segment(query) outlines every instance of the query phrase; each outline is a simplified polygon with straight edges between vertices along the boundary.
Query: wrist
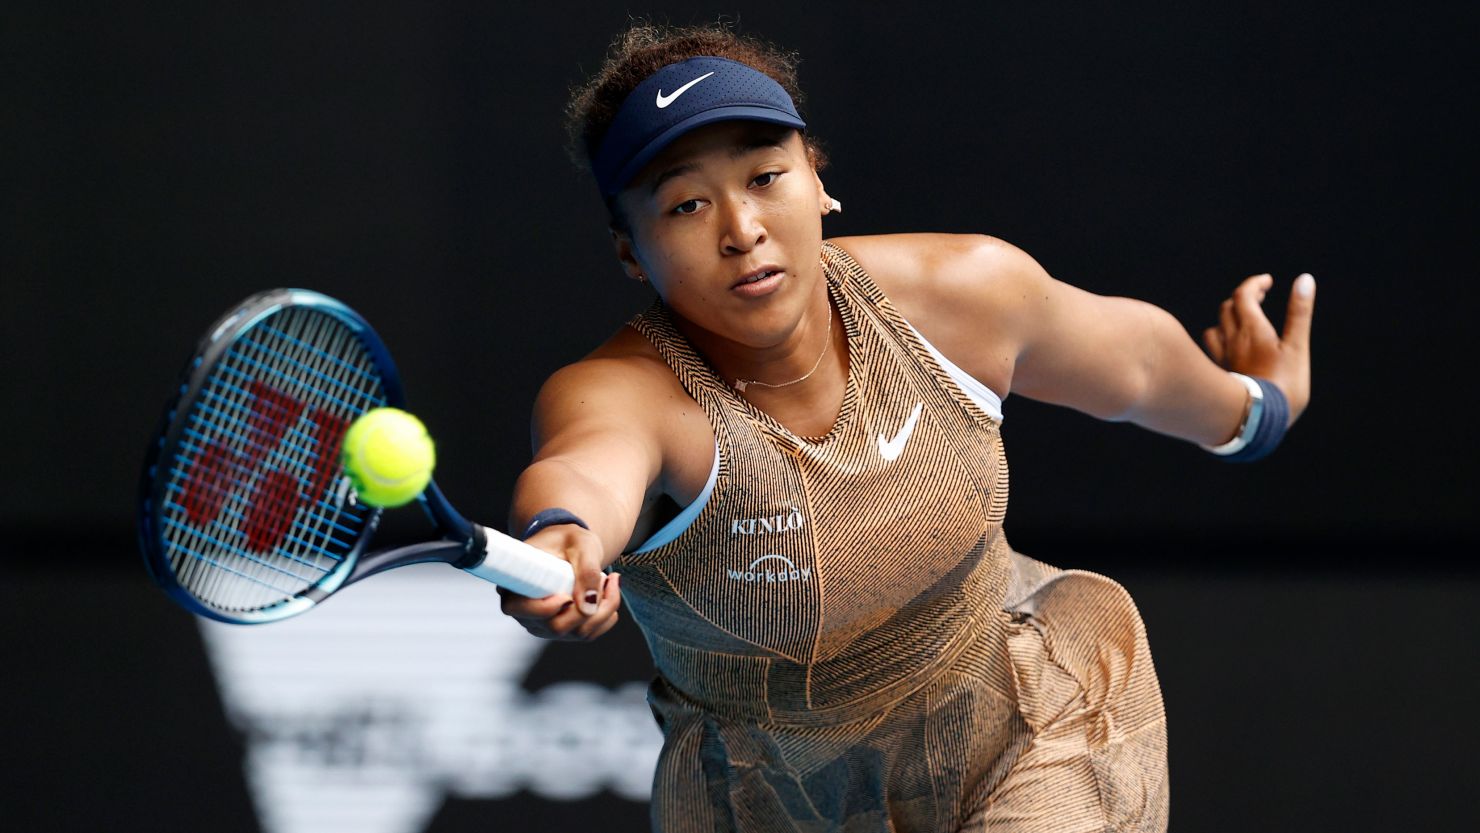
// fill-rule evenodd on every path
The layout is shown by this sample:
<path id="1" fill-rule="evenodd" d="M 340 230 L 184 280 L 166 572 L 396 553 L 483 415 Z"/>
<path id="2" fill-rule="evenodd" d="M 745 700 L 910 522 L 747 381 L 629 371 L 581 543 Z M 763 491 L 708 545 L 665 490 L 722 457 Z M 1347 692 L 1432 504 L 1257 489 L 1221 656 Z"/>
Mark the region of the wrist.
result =
<path id="1" fill-rule="evenodd" d="M 1270 381 L 1230 371 L 1231 375 L 1244 384 L 1249 394 L 1243 419 L 1233 438 L 1227 442 L 1216 446 L 1201 446 L 1206 450 L 1230 462 L 1251 462 L 1265 457 L 1278 446 L 1288 425 L 1289 404 L 1282 391 Z"/>
<path id="2" fill-rule="evenodd" d="M 569 524 L 578 526 L 589 531 L 590 528 L 587 523 L 568 510 L 557 507 L 552 507 L 537 512 L 530 520 L 520 536 L 521 540 L 526 540 L 546 528 L 558 525 Z"/>
<path id="3" fill-rule="evenodd" d="M 1241 383 L 1245 389 L 1244 405 L 1239 423 L 1230 439 L 1220 444 L 1211 445 L 1203 444 L 1201 448 L 1219 456 L 1226 456 L 1235 454 L 1247 446 L 1261 418 L 1263 409 L 1263 390 L 1252 377 L 1233 371 L 1228 371 L 1229 375 Z"/>

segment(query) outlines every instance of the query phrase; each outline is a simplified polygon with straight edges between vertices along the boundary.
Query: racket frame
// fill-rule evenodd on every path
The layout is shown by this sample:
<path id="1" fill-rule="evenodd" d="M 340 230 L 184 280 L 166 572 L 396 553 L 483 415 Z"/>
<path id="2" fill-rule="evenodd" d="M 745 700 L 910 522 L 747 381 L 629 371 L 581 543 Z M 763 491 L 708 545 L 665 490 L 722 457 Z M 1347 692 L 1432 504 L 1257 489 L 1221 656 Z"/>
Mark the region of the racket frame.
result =
<path id="1" fill-rule="evenodd" d="M 367 552 L 368 545 L 380 523 L 383 510 L 371 506 L 358 536 L 339 563 L 311 586 L 284 600 L 257 609 L 228 612 L 212 607 L 187 590 L 175 579 L 161 533 L 160 514 L 169 480 L 159 469 L 171 464 L 165 452 L 177 450 L 189 421 L 189 406 L 194 404 L 222 356 L 242 334 L 267 317 L 289 307 L 310 307 L 335 317 L 360 339 L 380 374 L 387 406 L 404 408 L 404 390 L 388 350 L 365 319 L 339 301 L 312 290 L 283 288 L 264 291 L 245 299 L 211 326 L 180 374 L 180 380 L 146 456 L 141 479 L 138 524 L 140 546 L 149 575 L 172 599 L 189 611 L 211 619 L 236 624 L 257 624 L 276 621 L 305 612 L 339 589 L 376 573 L 413 563 L 446 562 L 465 569 L 482 563 L 486 538 L 484 530 L 458 513 L 433 481 L 417 500 L 447 539 Z"/>

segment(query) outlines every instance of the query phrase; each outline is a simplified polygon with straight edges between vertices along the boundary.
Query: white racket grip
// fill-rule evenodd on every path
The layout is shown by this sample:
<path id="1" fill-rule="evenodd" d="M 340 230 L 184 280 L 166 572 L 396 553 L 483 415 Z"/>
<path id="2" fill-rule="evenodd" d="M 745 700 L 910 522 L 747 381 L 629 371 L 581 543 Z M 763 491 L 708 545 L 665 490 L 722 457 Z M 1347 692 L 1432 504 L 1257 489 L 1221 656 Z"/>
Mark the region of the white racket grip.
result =
<path id="1" fill-rule="evenodd" d="M 483 526 L 486 539 L 486 550 L 484 560 L 476 566 L 465 568 L 467 572 L 516 593 L 532 598 L 540 598 L 557 593 L 572 593 L 574 583 L 573 569 L 567 561 L 495 530 Z"/>

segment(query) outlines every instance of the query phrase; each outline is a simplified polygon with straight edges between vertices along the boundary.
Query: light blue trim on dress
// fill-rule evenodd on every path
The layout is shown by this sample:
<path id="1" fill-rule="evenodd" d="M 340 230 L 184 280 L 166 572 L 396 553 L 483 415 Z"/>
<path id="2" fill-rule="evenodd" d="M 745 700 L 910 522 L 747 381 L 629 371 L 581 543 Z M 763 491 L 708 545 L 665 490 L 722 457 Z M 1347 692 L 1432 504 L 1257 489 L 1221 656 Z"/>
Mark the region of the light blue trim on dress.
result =
<path id="1" fill-rule="evenodd" d="M 921 333 L 911 325 L 909 325 L 922 344 L 969 398 L 990 416 L 999 421 L 1003 420 L 1002 409 L 1002 398 L 984 384 L 961 369 L 947 358 L 923 337 Z"/>
<path id="2" fill-rule="evenodd" d="M 632 553 L 639 554 L 653 550 L 666 544 L 675 539 L 687 529 L 704 508 L 715 487 L 720 465 L 720 452 L 716 443 L 713 464 L 707 481 L 700 494 L 687 506 Z"/>

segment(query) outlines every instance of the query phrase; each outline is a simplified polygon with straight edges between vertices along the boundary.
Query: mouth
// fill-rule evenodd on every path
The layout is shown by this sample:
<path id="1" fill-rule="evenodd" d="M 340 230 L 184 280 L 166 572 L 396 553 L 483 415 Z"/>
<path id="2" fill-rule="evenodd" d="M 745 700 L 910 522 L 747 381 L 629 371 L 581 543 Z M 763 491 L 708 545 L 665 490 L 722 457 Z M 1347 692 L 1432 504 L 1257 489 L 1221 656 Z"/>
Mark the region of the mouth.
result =
<path id="1" fill-rule="evenodd" d="M 779 266 L 768 265 L 742 276 L 732 285 L 732 289 L 753 285 L 780 275 L 784 272 Z"/>

